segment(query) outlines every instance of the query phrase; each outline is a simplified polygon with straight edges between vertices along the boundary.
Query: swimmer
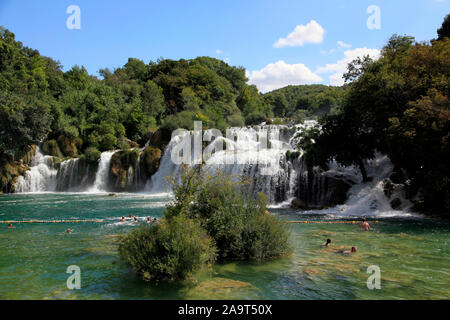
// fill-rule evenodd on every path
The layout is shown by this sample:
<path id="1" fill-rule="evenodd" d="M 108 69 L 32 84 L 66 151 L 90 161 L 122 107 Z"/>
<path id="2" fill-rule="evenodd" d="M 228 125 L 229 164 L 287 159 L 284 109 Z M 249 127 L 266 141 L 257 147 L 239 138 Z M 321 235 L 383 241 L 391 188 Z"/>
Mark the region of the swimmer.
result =
<path id="1" fill-rule="evenodd" d="M 357 247 L 354 246 L 350 249 L 352 250 L 342 250 L 337 253 L 348 254 L 355 253 L 357 251 Z"/>
<path id="2" fill-rule="evenodd" d="M 146 223 L 151 223 L 150 217 L 149 216 L 146 220 Z"/>
<path id="3" fill-rule="evenodd" d="M 66 234 L 70 234 L 72 231 L 69 227 L 66 231 Z"/>
<path id="4" fill-rule="evenodd" d="M 12 229 L 16 227 L 12 227 L 14 226 L 10 223 L 8 226 L 8 229 Z"/>
<path id="5" fill-rule="evenodd" d="M 331 239 L 327 239 L 325 244 L 322 246 L 327 247 L 331 245 Z"/>
<path id="6" fill-rule="evenodd" d="M 131 214 L 130 213 L 129 218 L 133 218 L 133 215 Z"/>
<path id="7" fill-rule="evenodd" d="M 138 220 L 135 216 L 134 218 L 134 222 L 138 222 Z"/>
<path id="8" fill-rule="evenodd" d="M 126 217 L 122 216 L 120 222 L 125 222 L 125 218 Z"/>
<path id="9" fill-rule="evenodd" d="M 365 218 L 363 218 L 361 223 L 360 224 L 360 228 L 365 231 L 369 231 L 370 230 L 370 226 L 368 222 L 367 223 Z"/>
<path id="10" fill-rule="evenodd" d="M 155 218 L 153 218 L 152 222 L 155 223 L 157 222 L 157 219 Z"/>

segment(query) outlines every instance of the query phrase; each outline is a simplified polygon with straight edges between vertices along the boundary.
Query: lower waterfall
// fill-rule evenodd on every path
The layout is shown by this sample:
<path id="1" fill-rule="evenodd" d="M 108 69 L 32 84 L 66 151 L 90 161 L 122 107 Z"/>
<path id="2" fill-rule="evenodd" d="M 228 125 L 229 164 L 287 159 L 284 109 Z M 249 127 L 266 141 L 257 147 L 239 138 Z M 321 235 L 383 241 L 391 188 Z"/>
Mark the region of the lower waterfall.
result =
<path id="1" fill-rule="evenodd" d="M 57 181 L 56 177 L 58 172 L 54 167 L 53 162 L 53 157 L 44 155 L 39 147 L 37 147 L 35 155 L 30 165 L 30 170 L 26 171 L 25 176 L 19 176 L 15 184 L 15 192 L 37 192 L 56 191 Z"/>
<path id="2" fill-rule="evenodd" d="M 231 137 L 224 137 L 211 130 L 203 131 L 200 138 L 208 143 L 205 149 L 202 170 L 213 174 L 219 170 L 235 177 L 246 176 L 250 181 L 247 191 L 252 194 L 259 192 L 265 193 L 271 206 L 289 206 L 293 198 L 299 200 L 310 208 L 332 207 L 344 214 L 364 215 L 368 211 L 391 211 L 389 200 L 383 192 L 384 183 L 392 171 L 392 166 L 387 156 L 379 155 L 374 159 L 366 161 L 367 169 L 373 180 L 368 183 L 363 183 L 358 169 L 354 167 L 343 167 L 334 162 L 330 163 L 329 170 L 324 172 L 314 168 L 308 168 L 300 152 L 296 152 L 297 134 L 317 122 L 306 120 L 304 124 L 291 127 L 280 125 L 263 125 L 230 129 Z M 108 192 L 114 190 L 114 183 L 111 183 L 111 158 L 118 151 L 106 151 L 101 154 L 98 163 L 88 164 L 80 159 L 70 159 L 59 163 L 51 156 L 44 155 L 39 146 L 30 168 L 24 175 L 17 178 L 15 185 L 15 192 L 87 192 L 91 193 Z M 179 179 L 183 165 L 173 161 L 173 155 L 180 151 L 193 150 L 195 132 L 186 131 L 182 134 L 173 137 L 165 149 L 156 173 L 146 180 L 140 174 L 141 155 L 136 158 L 136 165 L 127 169 L 126 176 L 127 186 L 124 190 L 131 192 L 143 192 L 152 194 L 171 193 L 166 178 L 170 176 Z M 395 197 L 402 199 L 402 209 L 406 208 L 408 204 L 404 199 L 401 186 L 397 186 Z M 190 156 L 194 160 L 194 151 Z M 188 166 L 197 165 L 190 162 Z"/>
<path id="3" fill-rule="evenodd" d="M 100 157 L 98 168 L 96 173 L 93 187 L 89 189 L 89 192 L 102 192 L 107 191 L 108 186 L 109 174 L 110 165 L 111 159 L 113 155 L 116 151 L 106 151 L 108 152 L 103 152 Z"/>

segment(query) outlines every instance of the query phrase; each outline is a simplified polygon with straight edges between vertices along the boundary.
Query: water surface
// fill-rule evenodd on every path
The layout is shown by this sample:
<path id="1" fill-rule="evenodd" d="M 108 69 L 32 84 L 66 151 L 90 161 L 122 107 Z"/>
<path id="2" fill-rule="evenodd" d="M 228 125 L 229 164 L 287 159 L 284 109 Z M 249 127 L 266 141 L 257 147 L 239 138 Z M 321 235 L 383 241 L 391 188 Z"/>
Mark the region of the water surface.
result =
<path id="1" fill-rule="evenodd" d="M 264 263 L 231 263 L 214 265 L 213 272 L 199 274 L 194 283 L 181 285 L 151 285 L 140 280 L 118 257 L 116 241 L 118 235 L 137 226 L 131 222 L 123 223 L 119 221 L 121 216 L 132 214 L 143 220 L 147 217 L 161 217 L 167 199 L 140 194 L 119 194 L 116 198 L 104 194 L 75 194 L 47 193 L 35 194 L 0 195 L 0 221 L 17 220 L 102 219 L 101 223 L 82 222 L 74 223 L 16 224 L 14 229 L 8 229 L 6 224 L 0 224 L 0 299 L 244 299 L 450 299 L 450 250 L 448 244 L 450 232 L 450 222 L 414 217 L 401 217 L 379 218 L 377 223 L 371 220 L 372 232 L 361 232 L 357 224 L 352 224 L 353 217 L 341 218 L 323 213 L 311 212 L 307 214 L 286 209 L 271 209 L 273 213 L 287 220 L 299 220 L 311 222 L 302 224 L 291 224 L 291 241 L 294 249 L 292 256 Z M 78 265 L 81 269 L 81 290 L 68 290 L 66 284 L 67 276 L 66 270 L 69 265 Z M 381 270 L 381 290 L 368 290 L 366 283 L 368 276 L 367 267 L 371 265 L 378 265 Z M 352 255 L 343 255 L 336 252 L 356 245 L 359 251 Z M 332 239 L 334 245 L 329 248 L 320 247 L 328 237 Z M 69 226 L 74 232 L 69 235 L 64 233 Z M 350 223 L 327 223 L 345 221 Z"/>

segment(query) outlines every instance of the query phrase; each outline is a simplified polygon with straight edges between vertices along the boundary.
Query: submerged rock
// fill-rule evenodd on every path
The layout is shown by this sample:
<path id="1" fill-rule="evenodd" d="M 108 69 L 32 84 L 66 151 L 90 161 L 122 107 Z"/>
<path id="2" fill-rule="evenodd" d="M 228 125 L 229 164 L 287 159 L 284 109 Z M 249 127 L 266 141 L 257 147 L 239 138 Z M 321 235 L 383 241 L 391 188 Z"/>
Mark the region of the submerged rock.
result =
<path id="1" fill-rule="evenodd" d="M 394 198 L 390 203 L 391 206 L 393 210 L 400 208 L 402 204 L 402 201 L 398 198 Z"/>
<path id="2" fill-rule="evenodd" d="M 291 201 L 290 208 L 295 209 L 307 210 L 308 208 L 307 204 L 302 200 L 296 198 Z"/>
<path id="3" fill-rule="evenodd" d="M 231 294 L 235 294 L 236 291 L 243 290 L 258 290 L 253 285 L 249 283 L 230 279 L 226 278 L 213 278 L 213 279 L 201 282 L 197 285 L 188 291 L 187 295 L 191 298 L 208 296 L 212 299 L 223 299 Z"/>

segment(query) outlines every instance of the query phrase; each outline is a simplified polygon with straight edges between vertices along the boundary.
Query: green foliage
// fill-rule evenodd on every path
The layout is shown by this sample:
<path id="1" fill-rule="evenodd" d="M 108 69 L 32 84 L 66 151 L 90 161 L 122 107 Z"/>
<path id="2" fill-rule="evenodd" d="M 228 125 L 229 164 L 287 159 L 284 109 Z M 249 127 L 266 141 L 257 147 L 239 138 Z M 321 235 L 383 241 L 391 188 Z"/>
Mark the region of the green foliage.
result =
<path id="1" fill-rule="evenodd" d="M 89 147 L 103 151 L 126 147 L 121 141 L 128 139 L 143 145 L 147 142 L 149 134 L 161 128 L 160 149 L 170 139 L 172 131 L 179 128 L 192 129 L 194 120 L 202 121 L 204 128 L 216 128 L 222 131 L 231 126 L 242 126 L 246 124 L 258 124 L 274 116 L 273 108 L 277 116 L 290 116 L 289 106 L 291 100 L 280 93 L 273 99 L 267 99 L 260 95 L 255 85 L 246 85 L 247 80 L 243 67 L 233 67 L 222 61 L 207 56 L 188 60 L 177 60 L 163 59 L 147 64 L 138 59 L 130 58 L 124 66 L 113 71 L 103 69 L 99 71 L 103 79 L 90 76 L 84 66 L 75 66 L 63 73 L 60 63 L 40 55 L 38 51 L 25 47 L 15 39 L 15 35 L 2 27 L 0 31 L 0 112 L 1 118 L 0 155 L 19 158 L 29 145 L 43 139 L 56 140 L 63 156 L 81 156 Z M 48 151 L 59 156 L 57 150 Z M 319 101 L 314 105 L 321 108 Z M 321 89 L 315 93 L 321 94 Z"/>
<path id="2" fill-rule="evenodd" d="M 143 279 L 153 281 L 177 281 L 184 280 L 201 269 L 210 265 L 218 258 L 222 260 L 261 260 L 275 258 L 288 254 L 291 250 L 288 241 L 289 236 L 286 223 L 268 214 L 266 210 L 266 197 L 260 193 L 256 199 L 247 198 L 242 192 L 246 185 L 244 181 L 236 181 L 230 177 L 220 173 L 214 176 L 208 176 L 200 173 L 199 168 L 183 171 L 181 182 L 175 182 L 174 178 L 169 179 L 174 188 L 174 202 L 166 206 L 163 219 L 156 225 L 142 227 L 122 236 L 119 242 L 119 254 Z"/>
<path id="3" fill-rule="evenodd" d="M 291 85 L 286 87 L 272 91 L 263 95 L 263 100 L 271 106 L 276 117 L 289 118 L 293 118 L 296 122 L 300 122 L 309 117 L 317 117 L 336 112 L 338 108 L 342 105 L 345 92 L 344 87 L 334 87 L 322 85 L 303 85 L 293 86 Z"/>
<path id="4" fill-rule="evenodd" d="M 450 92 L 450 39 L 446 37 L 430 43 L 414 43 L 413 37 L 393 35 L 382 50 L 380 59 L 373 61 L 368 58 L 358 59 L 349 65 L 349 71 L 345 76 L 346 80 L 351 82 L 344 102 L 339 113 L 325 118 L 320 129 L 312 133 L 310 137 L 316 143 L 308 143 L 311 139 L 302 140 L 301 147 L 307 148 L 307 156 L 311 163 L 322 164 L 333 158 L 343 164 L 355 164 L 360 166 L 363 177 L 367 178 L 362 160 L 373 157 L 376 150 L 388 155 L 396 168 L 405 170 L 409 179 L 407 194 L 411 197 L 420 194 L 422 199 L 418 206 L 429 210 L 444 211 L 450 190 L 449 177 L 450 133 L 450 104 L 448 99 Z"/>
<path id="5" fill-rule="evenodd" d="M 56 140 L 52 139 L 53 140 L 48 140 L 42 144 L 42 149 L 45 154 L 61 158 L 63 158 L 63 156 L 61 152 L 58 144 Z"/>
<path id="6" fill-rule="evenodd" d="M 246 182 L 226 175 L 222 173 L 218 173 L 213 176 L 200 173 L 198 169 L 186 170 L 183 174 L 181 183 L 176 183 L 172 181 L 174 185 L 174 202 L 166 208 L 166 215 L 168 219 L 181 215 L 186 215 L 193 219 L 198 219 L 203 227 L 214 240 L 217 247 L 218 258 L 222 260 L 259 260 L 275 258 L 287 254 L 290 250 L 288 242 L 288 233 L 284 222 L 266 213 L 266 197 L 261 193 L 256 200 L 245 195 Z"/>
<path id="7" fill-rule="evenodd" d="M 119 243 L 119 253 L 122 259 L 128 263 L 144 280 L 151 281 L 164 281 L 168 282 L 184 280 L 195 273 L 211 264 L 215 261 L 215 249 L 212 241 L 198 221 L 189 218 L 184 215 L 179 215 L 169 220 L 163 219 L 157 224 L 152 226 L 144 225 L 121 237 Z"/>
<path id="8" fill-rule="evenodd" d="M 445 37 L 450 38 L 450 14 L 447 14 L 441 26 L 437 31 L 438 36 L 438 40 L 444 40 Z"/>
<path id="9" fill-rule="evenodd" d="M 90 147 L 86 149 L 84 153 L 86 161 L 89 163 L 97 163 L 100 158 L 101 154 L 101 153 L 99 150 L 94 147 Z"/>
<path id="10" fill-rule="evenodd" d="M 21 157 L 32 143 L 43 138 L 48 129 L 49 123 L 49 118 L 47 105 L 27 96 L 20 96 L 13 93 L 4 91 L 0 89 L 0 155 L 7 156 L 13 159 Z"/>

